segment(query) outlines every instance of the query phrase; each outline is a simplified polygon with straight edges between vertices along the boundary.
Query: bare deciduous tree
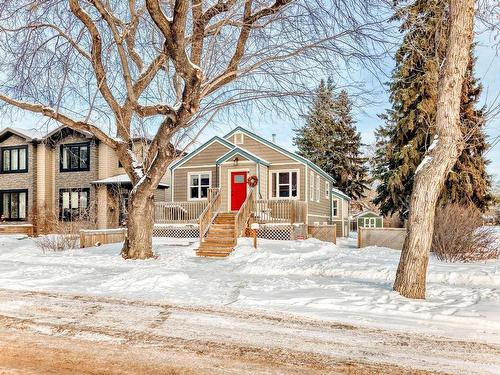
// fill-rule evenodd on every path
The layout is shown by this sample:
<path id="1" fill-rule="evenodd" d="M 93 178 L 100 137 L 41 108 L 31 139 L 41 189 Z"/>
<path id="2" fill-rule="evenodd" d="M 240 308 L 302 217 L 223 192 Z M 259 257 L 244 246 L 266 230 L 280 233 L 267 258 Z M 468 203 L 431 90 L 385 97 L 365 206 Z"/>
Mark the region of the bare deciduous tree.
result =
<path id="1" fill-rule="evenodd" d="M 427 267 L 432 240 L 436 205 L 447 175 L 457 160 L 464 146 L 464 142 L 460 127 L 460 97 L 469 57 L 469 52 L 473 37 L 473 25 L 475 6 L 475 0 L 450 0 L 450 12 L 446 56 L 440 76 L 436 120 L 436 137 L 416 172 L 410 206 L 409 229 L 403 248 L 393 289 L 405 297 L 425 299 Z"/>
<path id="2" fill-rule="evenodd" d="M 352 62 L 363 63 L 365 68 L 374 68 L 375 47 L 388 39 L 378 5 L 384 1 L 370 0 L 363 1 L 221 0 L 206 1 L 114 0 L 4 0 L 0 5 L 0 98 L 9 107 L 37 113 L 76 130 L 90 132 L 115 151 L 133 185 L 129 201 L 128 238 L 121 253 L 125 258 L 142 259 L 152 256 L 153 192 L 176 154 L 177 148 L 196 137 L 197 131 L 222 111 L 231 106 L 257 100 L 296 99 L 308 94 L 319 76 L 347 70 Z M 137 131 L 153 135 L 144 161 L 134 154 L 131 142 Z"/>

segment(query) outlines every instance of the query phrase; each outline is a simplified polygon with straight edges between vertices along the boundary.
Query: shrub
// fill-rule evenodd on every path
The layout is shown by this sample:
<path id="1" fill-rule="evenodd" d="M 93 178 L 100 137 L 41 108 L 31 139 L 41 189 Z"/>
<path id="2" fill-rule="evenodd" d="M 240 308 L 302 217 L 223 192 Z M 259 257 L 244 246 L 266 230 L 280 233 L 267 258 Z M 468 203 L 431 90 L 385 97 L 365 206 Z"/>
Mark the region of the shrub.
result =
<path id="1" fill-rule="evenodd" d="M 43 216 L 39 215 L 40 233 L 48 233 L 36 239 L 37 246 L 41 248 L 43 252 L 50 251 L 62 251 L 79 247 L 80 230 L 85 229 L 89 229 L 94 226 L 92 218 L 90 216 L 84 216 L 79 220 L 66 222 L 60 221 L 57 215 L 49 211 L 46 211 Z"/>
<path id="2" fill-rule="evenodd" d="M 490 259 L 495 259 L 500 257 L 500 240 L 492 228 L 483 227 L 481 213 L 475 206 L 465 206 L 457 204 L 450 204 L 443 207 L 438 207 L 436 214 L 433 239 L 432 244 L 432 250 L 438 259 L 449 262 L 471 262 Z"/>

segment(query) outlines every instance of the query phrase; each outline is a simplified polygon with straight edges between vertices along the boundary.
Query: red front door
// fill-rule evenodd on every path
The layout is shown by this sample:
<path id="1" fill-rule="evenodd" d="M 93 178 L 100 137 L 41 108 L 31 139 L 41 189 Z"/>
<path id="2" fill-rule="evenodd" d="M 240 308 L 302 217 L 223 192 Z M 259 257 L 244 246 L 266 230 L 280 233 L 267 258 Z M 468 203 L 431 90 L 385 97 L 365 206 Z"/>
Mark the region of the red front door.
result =
<path id="1" fill-rule="evenodd" d="M 231 211 L 235 211 L 239 210 L 241 206 L 244 202 L 247 194 L 247 172 L 231 172 Z"/>

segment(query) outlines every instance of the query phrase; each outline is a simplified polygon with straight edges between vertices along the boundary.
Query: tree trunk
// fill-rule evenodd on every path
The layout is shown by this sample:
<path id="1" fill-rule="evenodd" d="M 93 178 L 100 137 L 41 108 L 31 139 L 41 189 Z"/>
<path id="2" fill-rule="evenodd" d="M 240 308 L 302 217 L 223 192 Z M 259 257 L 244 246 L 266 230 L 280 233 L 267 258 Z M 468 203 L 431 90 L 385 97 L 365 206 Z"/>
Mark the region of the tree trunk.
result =
<path id="1" fill-rule="evenodd" d="M 459 120 L 460 112 L 460 97 L 469 58 L 469 52 L 473 37 L 474 0 L 450 0 L 449 34 L 446 55 L 439 82 L 439 88 L 436 118 L 436 139 L 416 171 L 410 205 L 410 213 L 408 225 L 408 233 L 404 243 L 393 289 L 408 298 L 425 298 L 427 268 L 434 227 L 434 221 L 436 205 L 447 175 L 457 160 L 464 146 Z"/>
<path id="2" fill-rule="evenodd" d="M 154 256 L 152 249 L 152 234 L 154 222 L 154 208 L 153 193 L 148 191 L 133 190 L 129 197 L 127 225 L 127 237 L 124 243 L 121 254 L 124 259 L 146 259 Z"/>

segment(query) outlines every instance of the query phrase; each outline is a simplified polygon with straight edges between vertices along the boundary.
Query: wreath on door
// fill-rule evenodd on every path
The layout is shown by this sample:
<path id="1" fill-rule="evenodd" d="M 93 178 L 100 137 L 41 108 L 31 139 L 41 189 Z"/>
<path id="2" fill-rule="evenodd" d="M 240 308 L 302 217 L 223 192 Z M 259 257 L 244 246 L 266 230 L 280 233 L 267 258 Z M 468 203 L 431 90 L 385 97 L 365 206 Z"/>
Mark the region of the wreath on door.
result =
<path id="1" fill-rule="evenodd" d="M 257 186 L 258 182 L 258 177 L 255 175 L 253 175 L 249 177 L 248 176 L 247 183 L 250 187 L 254 187 Z"/>

